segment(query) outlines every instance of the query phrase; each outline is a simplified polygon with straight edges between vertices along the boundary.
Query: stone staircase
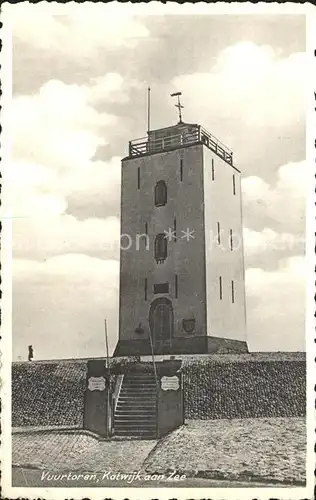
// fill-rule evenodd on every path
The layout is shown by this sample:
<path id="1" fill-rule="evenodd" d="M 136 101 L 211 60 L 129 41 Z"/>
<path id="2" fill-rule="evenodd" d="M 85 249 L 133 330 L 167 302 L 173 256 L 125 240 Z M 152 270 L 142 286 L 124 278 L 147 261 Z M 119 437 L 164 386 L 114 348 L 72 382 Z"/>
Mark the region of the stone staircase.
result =
<path id="1" fill-rule="evenodd" d="M 114 420 L 114 434 L 118 436 L 152 438 L 156 438 L 157 401 L 156 394 L 156 385 L 154 373 L 138 372 L 134 371 L 125 375 L 123 381 L 117 404 L 115 409 Z"/>

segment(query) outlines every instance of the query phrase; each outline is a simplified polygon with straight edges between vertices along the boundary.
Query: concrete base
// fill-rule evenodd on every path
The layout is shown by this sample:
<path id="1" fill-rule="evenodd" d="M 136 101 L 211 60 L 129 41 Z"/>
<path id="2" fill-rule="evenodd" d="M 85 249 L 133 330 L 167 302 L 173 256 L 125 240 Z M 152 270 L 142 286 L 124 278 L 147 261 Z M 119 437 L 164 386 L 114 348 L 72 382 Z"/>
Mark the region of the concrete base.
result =
<path id="1" fill-rule="evenodd" d="M 240 353 L 249 353 L 247 342 L 216 337 L 186 337 L 182 338 L 174 338 L 171 345 L 159 346 L 154 346 L 154 355 L 173 354 L 205 354 L 212 353 L 217 354 Z M 114 357 L 129 356 L 151 355 L 152 353 L 149 339 L 135 340 L 119 340 L 114 352 Z"/>

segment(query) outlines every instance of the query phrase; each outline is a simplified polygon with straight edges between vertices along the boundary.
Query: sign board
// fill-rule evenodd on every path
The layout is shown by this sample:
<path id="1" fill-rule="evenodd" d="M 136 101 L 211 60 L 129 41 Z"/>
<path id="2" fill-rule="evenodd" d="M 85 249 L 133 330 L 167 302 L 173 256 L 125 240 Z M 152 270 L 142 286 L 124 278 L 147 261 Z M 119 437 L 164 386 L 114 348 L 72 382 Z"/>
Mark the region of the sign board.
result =
<path id="1" fill-rule="evenodd" d="M 106 386 L 106 382 L 104 377 L 100 376 L 101 377 L 90 377 L 88 380 L 88 390 L 93 391 L 98 390 L 96 391 L 101 391 L 105 390 Z"/>
<path id="2" fill-rule="evenodd" d="M 179 383 L 179 379 L 176 375 L 171 377 L 165 376 L 164 375 L 161 379 L 161 389 L 165 391 L 170 390 L 178 391 L 180 385 Z"/>

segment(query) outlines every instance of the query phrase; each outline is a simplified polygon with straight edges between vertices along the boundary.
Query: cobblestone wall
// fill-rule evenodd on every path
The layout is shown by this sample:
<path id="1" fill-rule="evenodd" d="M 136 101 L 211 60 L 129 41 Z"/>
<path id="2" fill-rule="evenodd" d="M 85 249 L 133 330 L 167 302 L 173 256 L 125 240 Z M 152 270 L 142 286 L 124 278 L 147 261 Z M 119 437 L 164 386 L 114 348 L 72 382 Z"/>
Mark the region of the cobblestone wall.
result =
<path id="1" fill-rule="evenodd" d="M 306 373 L 305 357 L 303 353 L 254 353 L 250 354 L 233 355 L 177 356 L 182 359 L 182 370 L 184 378 L 185 419 L 221 419 L 267 417 L 299 417 L 305 415 Z M 31 426 L 83 426 L 83 402 L 87 365 L 87 359 L 78 361 L 70 361 L 14 363 L 12 371 L 12 427 Z"/>
<path id="2" fill-rule="evenodd" d="M 66 426 L 83 427 L 83 399 L 87 367 L 87 363 L 70 362 L 64 363 L 56 361 L 55 363 L 14 363 L 12 371 L 12 427 L 29 426 Z"/>
<path id="3" fill-rule="evenodd" d="M 303 359 L 242 362 L 213 362 L 206 359 L 183 364 L 185 399 L 185 419 L 222 419 L 268 417 L 300 417 L 305 415 L 306 393 L 306 363 Z"/>

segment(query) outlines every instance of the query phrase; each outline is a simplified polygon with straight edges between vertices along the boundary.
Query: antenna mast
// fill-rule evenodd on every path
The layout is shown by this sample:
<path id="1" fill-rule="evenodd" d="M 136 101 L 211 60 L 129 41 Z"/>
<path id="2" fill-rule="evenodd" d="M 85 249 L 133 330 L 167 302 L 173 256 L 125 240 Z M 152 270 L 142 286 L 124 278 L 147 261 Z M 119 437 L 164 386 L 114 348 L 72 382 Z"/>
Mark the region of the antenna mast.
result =
<path id="1" fill-rule="evenodd" d="M 150 86 L 148 86 L 147 103 L 147 132 L 149 135 L 150 129 L 150 117 L 151 108 L 150 110 L 151 100 L 151 96 L 150 94 L 151 90 Z"/>
<path id="2" fill-rule="evenodd" d="M 179 123 L 183 123 L 182 120 L 182 114 L 181 109 L 185 108 L 184 107 L 182 104 L 181 106 L 180 97 L 182 94 L 181 92 L 177 92 L 175 93 L 170 94 L 171 97 L 177 97 L 177 104 L 175 104 L 175 107 L 178 108 L 179 119 Z"/>

